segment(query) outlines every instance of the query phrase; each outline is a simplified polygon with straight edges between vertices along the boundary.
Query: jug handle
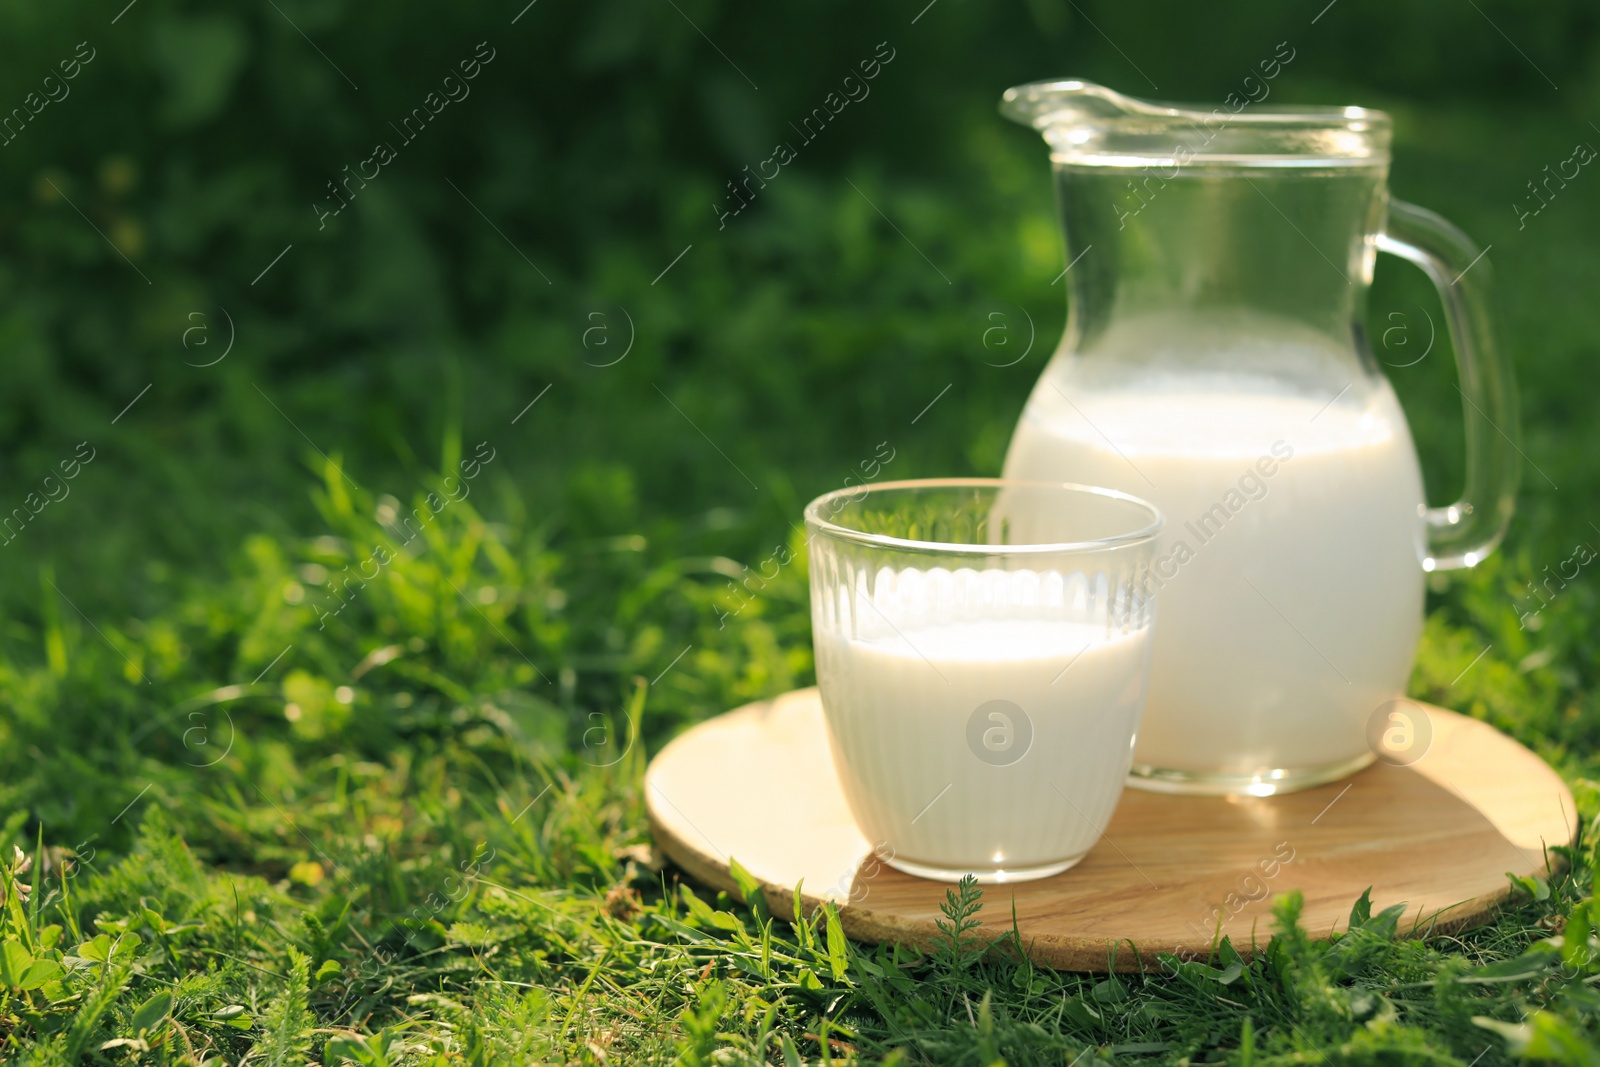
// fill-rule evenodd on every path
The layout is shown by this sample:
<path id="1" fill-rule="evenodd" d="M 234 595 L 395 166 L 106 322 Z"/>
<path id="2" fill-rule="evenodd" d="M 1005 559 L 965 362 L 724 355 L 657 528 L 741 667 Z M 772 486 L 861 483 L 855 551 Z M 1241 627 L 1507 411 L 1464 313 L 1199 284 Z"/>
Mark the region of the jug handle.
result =
<path id="1" fill-rule="evenodd" d="M 1440 295 L 1457 361 L 1460 392 L 1463 400 L 1466 476 L 1462 499 L 1446 507 L 1423 507 L 1428 543 L 1423 568 L 1427 571 L 1472 567 L 1490 554 L 1503 537 L 1513 511 L 1520 473 L 1521 452 L 1514 380 L 1507 357 L 1497 345 L 1489 266 L 1483 254 L 1463 232 L 1435 213 L 1402 201 L 1390 200 L 1386 225 L 1376 240 L 1378 249 L 1412 262 L 1428 274 Z"/>

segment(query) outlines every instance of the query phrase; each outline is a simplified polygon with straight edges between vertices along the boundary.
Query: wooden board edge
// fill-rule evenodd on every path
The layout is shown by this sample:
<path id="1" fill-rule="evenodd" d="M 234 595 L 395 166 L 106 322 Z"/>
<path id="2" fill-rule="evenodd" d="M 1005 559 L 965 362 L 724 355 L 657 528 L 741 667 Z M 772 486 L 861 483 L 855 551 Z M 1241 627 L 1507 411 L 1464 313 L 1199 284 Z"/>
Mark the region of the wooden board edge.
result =
<path id="1" fill-rule="evenodd" d="M 1156 973 L 1162 969 L 1156 958 L 1164 953 L 1204 960 L 1212 959 L 1211 946 L 1138 946 L 1129 939 L 1059 938 L 1034 938 L 1025 941 L 1023 954 L 1034 964 L 1060 971 L 1084 973 Z M 843 932 L 854 940 L 873 944 L 895 942 L 929 954 L 937 948 L 939 932 L 935 925 L 894 919 L 860 906 L 837 903 Z M 1435 912 L 1431 921 L 1418 914 L 1400 936 L 1409 940 L 1448 936 L 1490 924 L 1514 894 L 1509 884 L 1494 894 L 1475 897 Z M 742 899 L 738 884 L 717 859 L 703 855 L 665 831 L 653 807 L 647 803 L 647 817 L 653 838 L 665 856 L 697 883 Z M 792 889 L 757 879 L 772 915 L 786 921 L 794 921 Z M 1229 942 L 1242 958 L 1251 961 L 1265 951 L 1273 933 L 1256 930 L 1249 944 Z M 802 910 L 809 919 L 827 901 L 802 892 Z M 995 951 L 1016 957 L 1016 950 L 1003 943 L 1004 932 L 990 941 Z M 1330 930 L 1326 933 L 1308 931 L 1314 940 L 1324 940 L 1340 931 Z M 1551 876 L 1566 868 L 1565 860 L 1554 856 L 1557 862 L 1549 870 Z"/>
<path id="2" fill-rule="evenodd" d="M 1117 940 L 1082 937 L 1037 937 L 1023 940 L 1023 954 L 1034 964 L 1060 971 L 1087 973 L 1159 973 L 1164 970 L 1156 957 L 1170 955 L 1205 961 L 1214 959 L 1212 945 L 1140 946 L 1128 938 Z M 1431 919 L 1418 914 L 1400 923 L 1398 938 L 1421 940 L 1454 935 L 1491 924 L 1505 905 L 1512 902 L 1514 892 L 1509 882 L 1502 889 L 1435 910 Z M 840 909 L 841 926 L 846 935 L 859 941 L 875 943 L 894 941 L 926 953 L 936 948 L 939 932 L 934 924 L 901 920 L 852 905 Z M 1249 944 L 1231 940 L 1231 947 L 1248 962 L 1264 953 L 1274 931 L 1257 929 L 1251 932 Z M 1015 958 L 1017 950 L 1004 943 L 1005 931 L 990 939 L 995 950 Z M 1326 940 L 1343 932 L 1332 928 L 1326 932 L 1306 931 L 1313 940 Z M 1558 857 L 1548 872 L 1552 876 L 1566 869 L 1567 863 Z"/>
<path id="3" fill-rule="evenodd" d="M 1190 958 L 1207 959 L 1211 953 L 1192 946 L 1141 948 L 1126 937 L 1117 941 L 1082 937 L 1032 938 L 1021 953 L 1035 964 L 1057 970 L 1082 973 L 1153 973 L 1161 969 L 1154 959 L 1160 954 L 1190 954 Z M 897 942 L 927 954 L 936 947 L 939 932 L 934 923 L 902 920 L 847 902 L 806 894 L 802 886 L 801 908 L 808 918 L 827 901 L 838 906 L 842 931 L 855 940 L 873 943 Z M 723 860 L 706 854 L 670 833 L 659 817 L 648 787 L 649 771 L 645 777 L 645 804 L 650 833 L 662 853 L 695 881 L 741 900 L 743 894 Z M 1509 882 L 1499 889 L 1436 911 L 1430 922 L 1418 914 L 1402 937 L 1411 939 L 1447 936 L 1490 924 L 1515 893 Z M 756 879 L 774 917 L 794 922 L 794 889 Z M 1245 960 L 1253 960 L 1265 950 L 1273 934 L 1256 929 L 1248 946 L 1229 942 Z M 1564 858 L 1548 852 L 1544 875 L 1551 878 L 1568 867 Z M 721 716 L 716 716 L 683 731 L 658 753 L 657 757 Z M 1426 708 L 1494 730 L 1494 726 L 1470 716 L 1426 703 Z M 1565 803 L 1576 812 L 1576 801 L 1567 782 L 1545 762 L 1561 789 Z M 745 704 L 724 714 L 750 713 L 776 702 L 771 699 Z M 999 952 L 1016 955 L 1016 950 L 997 943 L 1004 933 L 991 942 Z M 1325 940 L 1340 931 L 1331 928 L 1327 933 L 1308 932 L 1313 939 Z M 1579 826 L 1573 825 L 1566 847 L 1576 842 Z M 1540 758 L 1508 734 L 1504 738 Z"/>
<path id="4" fill-rule="evenodd" d="M 653 806 L 646 800 L 647 818 L 652 838 L 663 854 L 695 881 L 741 900 L 742 891 L 728 869 L 721 862 L 696 850 L 669 833 L 659 819 Z M 786 921 L 794 921 L 794 889 L 777 885 L 757 877 L 756 880 L 773 915 Z M 841 924 L 845 924 L 846 908 L 837 901 L 806 894 L 802 888 L 801 905 L 804 915 L 809 918 L 826 903 L 831 902 L 840 907 Z M 863 935 L 857 940 L 871 940 Z M 846 924 L 845 933 L 852 933 Z"/>

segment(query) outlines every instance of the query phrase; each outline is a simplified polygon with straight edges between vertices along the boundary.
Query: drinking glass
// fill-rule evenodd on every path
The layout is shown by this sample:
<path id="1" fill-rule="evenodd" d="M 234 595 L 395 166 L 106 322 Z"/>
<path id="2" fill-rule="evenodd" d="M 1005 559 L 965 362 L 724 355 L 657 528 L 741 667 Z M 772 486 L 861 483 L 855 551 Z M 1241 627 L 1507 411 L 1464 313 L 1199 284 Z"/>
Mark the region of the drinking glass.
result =
<path id="1" fill-rule="evenodd" d="M 891 482 L 830 492 L 806 507 L 817 674 L 833 760 L 852 814 L 880 857 L 906 873 L 951 882 L 971 873 L 984 882 L 1017 881 L 1059 873 L 1081 860 L 1103 832 L 1121 793 L 1145 699 L 1154 599 L 1149 567 L 1162 520 L 1155 506 L 1126 493 L 1071 484 L 979 478 Z"/>

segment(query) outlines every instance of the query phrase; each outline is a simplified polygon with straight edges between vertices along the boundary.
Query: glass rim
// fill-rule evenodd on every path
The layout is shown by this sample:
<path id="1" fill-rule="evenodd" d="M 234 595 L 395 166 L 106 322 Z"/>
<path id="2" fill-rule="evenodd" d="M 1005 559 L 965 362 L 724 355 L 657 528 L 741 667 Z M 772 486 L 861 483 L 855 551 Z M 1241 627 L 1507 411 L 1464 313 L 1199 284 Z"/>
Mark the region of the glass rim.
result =
<path id="1" fill-rule="evenodd" d="M 803 517 L 807 527 L 835 538 L 872 547 L 967 556 L 1032 556 L 1119 549 L 1155 540 L 1165 525 L 1165 516 L 1150 501 L 1118 490 L 1072 482 L 978 477 L 908 479 L 837 489 L 813 499 L 804 510 Z M 1065 491 L 1066 496 L 1088 496 L 1124 502 L 1142 510 L 1150 521 L 1143 526 L 1125 533 L 1097 539 L 1018 545 L 997 545 L 926 541 L 869 533 L 840 524 L 820 514 L 823 506 L 845 496 L 857 501 L 864 494 L 962 488 L 1028 488 Z"/>
<path id="2" fill-rule="evenodd" d="M 1386 168 L 1391 160 L 1392 118 L 1384 112 L 1363 107 L 1264 103 L 1265 96 L 1214 106 L 1139 99 L 1081 79 L 1055 79 L 1016 85 L 1003 94 L 1000 110 L 1004 116 L 1039 131 L 1050 146 L 1052 158 L 1057 164 L 1114 167 L 1162 166 L 1210 168 L 1355 167 Z"/>
<path id="3" fill-rule="evenodd" d="M 1106 126 L 1121 123 L 1173 123 L 1207 117 L 1218 108 L 1196 103 L 1157 101 L 1133 97 L 1082 79 L 1059 78 L 1038 80 L 1011 87 L 1004 92 L 1001 105 L 1002 115 L 1026 126 L 1043 126 L 1060 116 L 1071 115 Z M 1350 105 L 1265 104 L 1252 102 L 1250 106 L 1230 116 L 1230 121 L 1252 126 L 1276 126 L 1295 125 L 1347 128 L 1392 127 L 1392 116 L 1383 110 Z"/>

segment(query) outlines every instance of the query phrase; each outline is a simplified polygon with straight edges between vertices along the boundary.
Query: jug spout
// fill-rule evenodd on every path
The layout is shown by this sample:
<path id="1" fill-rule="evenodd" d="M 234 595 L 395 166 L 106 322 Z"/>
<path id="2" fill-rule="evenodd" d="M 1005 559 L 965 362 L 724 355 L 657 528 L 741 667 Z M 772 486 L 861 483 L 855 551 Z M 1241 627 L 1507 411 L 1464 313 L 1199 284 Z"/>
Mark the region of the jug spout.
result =
<path id="1" fill-rule="evenodd" d="M 1067 262 L 1076 264 L 1066 281 L 1070 317 L 1062 347 L 1091 358 L 1096 351 L 1149 346 L 1146 326 L 1166 335 L 1259 337 L 1317 334 L 1341 353 L 1322 362 L 1336 389 L 1359 370 L 1361 321 L 1387 202 L 1390 120 L 1383 113 L 1357 107 L 1288 108 L 1237 100 L 1212 108 L 1140 100 L 1080 79 L 1030 83 L 1007 90 L 1001 107 L 1005 116 L 1038 129 L 1051 148 Z M 1235 361 L 1237 345 L 1220 343 L 1218 360 Z"/>
<path id="2" fill-rule="evenodd" d="M 1127 96 L 1092 82 L 1072 79 L 1035 82 L 1011 88 L 1002 96 L 1002 115 L 1042 132 L 1057 162 L 1127 166 L 1249 163 L 1258 166 L 1370 166 L 1387 164 L 1392 126 L 1386 113 L 1358 107 L 1290 107 L 1264 104 L 1232 93 L 1225 104 L 1213 107 L 1155 102 Z"/>

